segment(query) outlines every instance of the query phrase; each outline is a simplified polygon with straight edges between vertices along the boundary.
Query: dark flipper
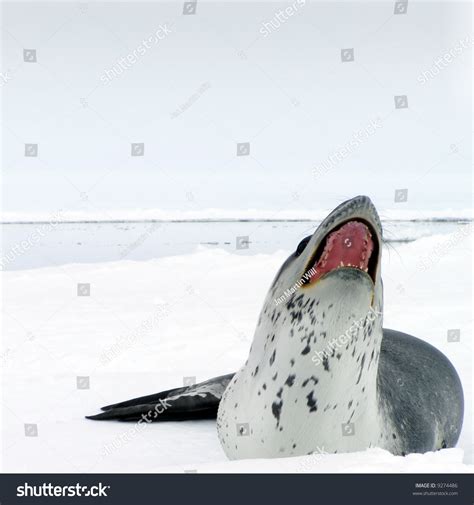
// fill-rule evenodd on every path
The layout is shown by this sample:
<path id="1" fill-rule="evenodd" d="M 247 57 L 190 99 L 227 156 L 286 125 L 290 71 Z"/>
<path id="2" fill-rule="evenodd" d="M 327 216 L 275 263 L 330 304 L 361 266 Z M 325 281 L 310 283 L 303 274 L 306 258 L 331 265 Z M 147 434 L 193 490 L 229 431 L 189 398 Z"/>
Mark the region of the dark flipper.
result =
<path id="1" fill-rule="evenodd" d="M 146 422 L 173 421 L 204 419 L 212 419 L 216 417 L 219 403 L 226 388 L 234 374 L 221 376 L 187 387 L 181 387 L 107 406 L 102 408 L 103 412 L 93 416 L 85 416 L 89 419 L 96 420 L 108 420 L 137 421 L 142 419 Z"/>

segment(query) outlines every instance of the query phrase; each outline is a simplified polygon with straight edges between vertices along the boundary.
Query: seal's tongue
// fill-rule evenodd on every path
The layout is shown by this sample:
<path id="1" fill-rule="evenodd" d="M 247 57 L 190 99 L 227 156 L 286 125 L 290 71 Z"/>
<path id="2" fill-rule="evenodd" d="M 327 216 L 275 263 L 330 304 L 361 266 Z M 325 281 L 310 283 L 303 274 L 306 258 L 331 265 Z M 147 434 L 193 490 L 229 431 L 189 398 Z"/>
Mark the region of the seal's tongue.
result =
<path id="1" fill-rule="evenodd" d="M 350 221 L 331 233 L 326 237 L 326 241 L 323 252 L 314 266 L 315 272 L 311 277 L 310 282 L 314 282 L 325 274 L 340 267 L 352 267 L 367 271 L 370 257 L 374 247 L 371 233 L 366 225 L 357 221 Z"/>

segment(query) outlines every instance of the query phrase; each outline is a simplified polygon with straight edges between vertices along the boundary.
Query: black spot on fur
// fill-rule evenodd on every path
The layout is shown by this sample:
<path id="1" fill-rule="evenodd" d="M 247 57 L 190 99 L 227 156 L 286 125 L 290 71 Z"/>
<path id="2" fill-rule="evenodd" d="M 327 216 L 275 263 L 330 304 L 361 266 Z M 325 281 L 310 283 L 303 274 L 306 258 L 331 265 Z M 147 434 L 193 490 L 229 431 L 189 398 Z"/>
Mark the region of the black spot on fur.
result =
<path id="1" fill-rule="evenodd" d="M 306 396 L 307 400 L 307 404 L 310 412 L 314 412 L 317 411 L 317 400 L 313 397 L 314 391 L 312 391 Z"/>
<path id="2" fill-rule="evenodd" d="M 328 357 L 326 356 L 324 356 L 322 361 L 323 365 L 325 371 L 329 371 L 330 370 L 329 368 L 329 364 Z"/>
<path id="3" fill-rule="evenodd" d="M 300 309 L 299 311 L 291 311 L 290 315 L 291 317 L 291 323 L 294 324 L 297 320 L 297 322 L 301 322 L 302 318 L 302 314 Z"/>
<path id="4" fill-rule="evenodd" d="M 304 349 L 302 350 L 301 354 L 304 355 L 308 354 L 309 353 L 311 349 L 309 345 L 306 345 Z"/>
<path id="5" fill-rule="evenodd" d="M 277 424 L 279 423 L 283 401 L 277 402 L 276 401 L 272 403 L 272 411 L 273 415 L 277 420 Z"/>
<path id="6" fill-rule="evenodd" d="M 313 381 L 314 385 L 318 384 L 318 378 L 317 378 L 312 375 L 312 376 L 304 380 L 302 384 L 302 387 L 306 387 L 306 385 L 310 382 L 308 381 Z"/>
<path id="7" fill-rule="evenodd" d="M 270 358 L 269 362 L 270 366 L 272 366 L 275 360 L 276 353 L 276 349 L 275 348 Z"/>
<path id="8" fill-rule="evenodd" d="M 365 352 L 364 355 L 362 357 L 360 365 L 360 370 L 358 378 L 356 382 L 357 385 L 359 383 L 361 378 L 364 365 L 365 361 Z"/>
<path id="9" fill-rule="evenodd" d="M 292 387 L 294 383 L 296 375 L 294 374 L 290 374 L 287 378 L 285 384 L 286 385 L 290 387 Z"/>

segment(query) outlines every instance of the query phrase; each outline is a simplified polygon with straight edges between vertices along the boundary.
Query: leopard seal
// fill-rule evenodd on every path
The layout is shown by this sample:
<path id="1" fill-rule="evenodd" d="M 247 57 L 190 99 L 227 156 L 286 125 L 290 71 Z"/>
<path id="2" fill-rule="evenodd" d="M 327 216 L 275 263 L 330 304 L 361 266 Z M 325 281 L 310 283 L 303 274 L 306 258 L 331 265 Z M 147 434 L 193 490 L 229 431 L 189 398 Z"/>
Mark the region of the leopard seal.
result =
<path id="1" fill-rule="evenodd" d="M 213 418 L 217 416 L 217 433 L 223 449 L 228 459 L 289 457 L 323 452 L 338 453 L 358 451 L 377 446 L 397 455 L 425 452 L 455 446 L 462 427 L 464 404 L 462 386 L 454 367 L 442 353 L 428 343 L 402 332 L 383 328 L 383 289 L 381 276 L 382 228 L 376 209 L 368 196 L 358 196 L 337 206 L 319 226 L 313 235 L 303 240 L 279 270 L 266 296 L 256 328 L 248 359 L 239 371 L 190 386 L 170 390 L 103 407 L 103 412 L 88 418 L 98 420 L 112 419 L 145 422 Z M 169 407 L 158 415 L 148 416 L 164 399 Z"/>

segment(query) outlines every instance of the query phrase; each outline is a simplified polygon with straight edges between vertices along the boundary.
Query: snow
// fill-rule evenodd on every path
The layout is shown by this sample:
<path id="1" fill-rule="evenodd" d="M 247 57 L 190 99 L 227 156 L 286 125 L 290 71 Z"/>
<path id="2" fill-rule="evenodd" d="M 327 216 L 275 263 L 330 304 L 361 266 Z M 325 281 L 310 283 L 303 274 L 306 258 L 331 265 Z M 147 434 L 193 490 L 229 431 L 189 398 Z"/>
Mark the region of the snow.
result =
<path id="1" fill-rule="evenodd" d="M 192 254 L 137 262 L 127 261 L 90 264 L 71 264 L 55 267 L 3 272 L 3 340 L 0 355 L 0 369 L 2 373 L 2 472 L 159 472 L 163 471 L 234 472 L 457 472 L 472 471 L 472 387 L 471 242 L 470 231 L 466 234 L 436 235 L 384 250 L 383 266 L 385 297 L 384 326 L 405 331 L 432 343 L 449 357 L 462 379 L 466 401 L 464 428 L 457 448 L 401 458 L 376 448 L 358 453 L 334 455 L 320 454 L 298 458 L 228 462 L 220 447 L 214 421 L 138 425 L 127 423 L 87 421 L 82 416 L 94 413 L 103 405 L 181 385 L 184 377 L 196 377 L 197 381 L 236 370 L 245 360 L 264 296 L 275 274 L 290 251 L 279 251 L 272 254 L 239 255 L 220 250 L 198 249 Z M 90 296 L 77 296 L 77 283 L 90 283 Z M 447 342 L 447 329 L 460 329 L 460 342 Z M 25 424 L 35 424 L 38 436 L 25 436 Z"/>
<path id="2" fill-rule="evenodd" d="M 423 454 L 411 454 L 405 457 L 395 456 L 380 448 L 375 448 L 360 452 L 341 454 L 314 454 L 310 456 L 274 459 L 263 459 L 232 461 L 222 464 L 205 464 L 192 468 L 184 466 L 181 471 L 187 472 L 194 470 L 200 473 L 338 473 L 415 473 L 422 471 L 428 473 L 469 473 L 473 471 L 469 465 L 463 464 L 463 451 L 459 449 L 447 449 L 443 451 L 431 452 Z M 159 471 L 174 473 L 178 471 L 176 467 L 163 468 Z"/>

